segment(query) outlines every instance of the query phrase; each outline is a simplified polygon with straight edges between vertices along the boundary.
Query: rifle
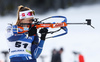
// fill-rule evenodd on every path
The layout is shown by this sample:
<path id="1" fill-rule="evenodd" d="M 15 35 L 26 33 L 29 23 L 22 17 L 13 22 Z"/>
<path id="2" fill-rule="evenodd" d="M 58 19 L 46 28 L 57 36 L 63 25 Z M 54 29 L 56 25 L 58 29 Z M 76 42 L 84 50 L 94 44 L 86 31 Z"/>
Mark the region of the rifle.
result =
<path id="1" fill-rule="evenodd" d="M 68 31 L 67 28 L 68 25 L 88 25 L 92 27 L 93 28 L 94 28 L 91 24 L 91 19 L 86 19 L 87 23 L 67 23 L 67 18 L 64 16 L 53 16 L 46 18 L 40 21 L 37 20 L 39 19 L 33 19 L 34 24 L 33 22 L 33 24 L 25 23 L 21 23 L 24 25 L 29 25 L 28 27 L 28 29 L 30 25 L 31 27 L 35 26 L 37 29 L 40 28 L 61 28 L 55 31 L 51 31 L 47 33 L 51 33 L 52 34 L 61 30 L 64 30 L 64 33 L 63 33 L 53 36 L 47 38 L 53 38 L 65 35 L 65 33 L 66 35 Z M 42 22 L 48 19 L 50 19 L 51 18 L 64 18 L 64 20 L 60 23 L 48 23 Z M 18 26 L 18 29 L 22 29 L 22 31 L 16 33 L 20 34 L 23 33 L 24 33 L 28 31 L 29 30 L 24 27 Z"/>

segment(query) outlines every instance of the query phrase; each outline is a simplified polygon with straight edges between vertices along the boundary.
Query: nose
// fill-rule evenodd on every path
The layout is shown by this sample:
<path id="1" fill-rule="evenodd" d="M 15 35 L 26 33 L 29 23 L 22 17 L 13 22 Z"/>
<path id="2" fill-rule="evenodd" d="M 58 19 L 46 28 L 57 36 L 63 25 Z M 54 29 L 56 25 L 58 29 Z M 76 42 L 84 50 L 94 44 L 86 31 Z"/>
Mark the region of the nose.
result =
<path id="1" fill-rule="evenodd" d="M 34 22 L 31 20 L 33 19 L 29 20 L 30 23 Z"/>

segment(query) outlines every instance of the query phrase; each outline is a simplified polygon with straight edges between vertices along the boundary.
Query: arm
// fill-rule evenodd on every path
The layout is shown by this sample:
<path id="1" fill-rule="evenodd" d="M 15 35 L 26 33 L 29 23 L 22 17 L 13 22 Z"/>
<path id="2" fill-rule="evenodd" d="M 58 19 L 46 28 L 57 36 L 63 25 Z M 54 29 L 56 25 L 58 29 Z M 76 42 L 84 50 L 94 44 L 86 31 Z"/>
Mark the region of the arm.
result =
<path id="1" fill-rule="evenodd" d="M 42 51 L 44 43 L 44 40 L 40 40 L 40 42 L 36 49 L 35 49 L 33 53 L 33 57 L 34 59 L 38 58 Z"/>
<path id="2" fill-rule="evenodd" d="M 46 35 L 48 31 L 46 28 L 44 28 L 40 30 L 39 33 L 41 33 L 41 39 L 39 44 L 35 50 L 33 54 L 33 58 L 35 59 L 38 58 L 42 51 L 45 39 Z"/>

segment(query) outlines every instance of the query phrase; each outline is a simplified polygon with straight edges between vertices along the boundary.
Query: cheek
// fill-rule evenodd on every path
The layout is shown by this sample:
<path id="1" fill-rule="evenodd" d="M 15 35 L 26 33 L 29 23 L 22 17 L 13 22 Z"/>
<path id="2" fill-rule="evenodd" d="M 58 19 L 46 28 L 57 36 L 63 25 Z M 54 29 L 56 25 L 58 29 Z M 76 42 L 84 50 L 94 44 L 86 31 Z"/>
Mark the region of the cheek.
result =
<path id="1" fill-rule="evenodd" d="M 21 21 L 21 23 L 28 23 L 30 22 L 26 20 L 22 20 L 24 21 Z"/>
<path id="2" fill-rule="evenodd" d="M 31 23 L 28 21 L 24 21 L 24 23 Z"/>

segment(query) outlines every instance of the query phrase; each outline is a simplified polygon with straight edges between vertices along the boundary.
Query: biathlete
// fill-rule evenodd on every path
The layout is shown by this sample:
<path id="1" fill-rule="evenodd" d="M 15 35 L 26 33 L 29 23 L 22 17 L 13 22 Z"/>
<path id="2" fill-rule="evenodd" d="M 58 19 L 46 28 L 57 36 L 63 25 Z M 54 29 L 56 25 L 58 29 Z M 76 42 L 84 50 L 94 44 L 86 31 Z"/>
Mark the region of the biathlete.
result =
<path id="1" fill-rule="evenodd" d="M 9 52 L 10 62 L 37 62 L 36 60 L 41 53 L 43 48 L 44 43 L 46 35 L 48 31 L 46 28 L 42 28 L 39 32 L 41 34 L 40 41 L 39 43 L 39 39 L 37 34 L 37 30 L 35 26 L 31 27 L 31 24 L 29 28 L 26 27 L 28 22 L 28 24 L 30 24 L 34 21 L 31 20 L 34 19 L 35 12 L 29 8 L 27 7 L 25 7 L 21 5 L 18 7 L 18 16 L 17 14 L 18 18 L 17 21 L 15 25 L 9 25 L 7 28 L 7 37 L 9 48 Z M 19 34 L 18 32 L 23 31 L 17 27 L 19 26 L 21 26 L 26 30 L 28 30 L 28 32 L 23 33 Z M 26 24 L 26 25 L 23 24 L 27 23 Z"/>

